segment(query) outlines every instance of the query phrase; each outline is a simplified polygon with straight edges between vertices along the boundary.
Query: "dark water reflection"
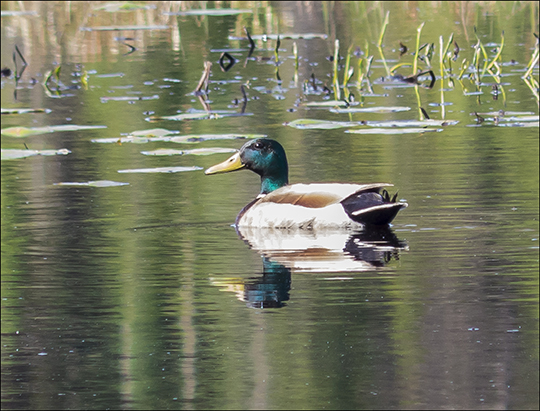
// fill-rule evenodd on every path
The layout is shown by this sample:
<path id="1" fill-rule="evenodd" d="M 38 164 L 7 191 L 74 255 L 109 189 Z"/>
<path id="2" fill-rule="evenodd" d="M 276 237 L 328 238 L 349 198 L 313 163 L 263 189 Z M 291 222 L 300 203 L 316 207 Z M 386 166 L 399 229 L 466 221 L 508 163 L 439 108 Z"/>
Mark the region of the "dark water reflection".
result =
<path id="1" fill-rule="evenodd" d="M 161 13 L 182 7 L 214 7 L 214 3 L 155 3 L 156 8 L 123 13 L 94 12 L 94 2 L 36 3 L 3 2 L 2 9 L 14 10 L 26 4 L 37 16 L 2 17 L 2 66 L 10 66 L 15 43 L 30 62 L 16 90 L 14 78 L 2 78 L 2 108 L 27 107 L 52 109 L 49 114 L 2 115 L 2 127 L 71 124 L 108 126 L 104 129 L 58 132 L 24 138 L 2 137 L 2 148 L 70 149 L 71 155 L 2 160 L 2 409 L 370 409 L 409 408 L 538 409 L 538 213 L 538 127 L 500 127 L 489 121 L 478 125 L 473 112 L 513 111 L 538 113 L 538 99 L 520 79 L 535 47 L 532 32 L 538 32 L 538 3 L 275 2 L 231 4 L 256 11 L 253 15 L 171 17 Z M 209 167 L 227 155 L 158 157 L 141 155 L 141 150 L 240 147 L 244 140 L 204 141 L 188 145 L 167 142 L 103 144 L 90 141 L 155 127 L 177 130 L 182 134 L 261 133 L 277 139 L 287 148 L 292 182 L 392 182 L 409 205 L 386 231 L 316 233 L 239 231 L 230 226 L 239 210 L 257 194 L 258 178 L 246 172 L 209 177 L 201 171 L 161 174 L 119 174 L 122 169 L 186 166 Z M 386 10 L 391 12 L 383 50 L 390 65 L 399 64 L 399 41 L 413 48 L 417 27 L 426 20 L 422 39 L 434 43 L 454 32 L 462 58 L 471 58 L 475 26 L 491 54 L 505 29 L 505 48 L 502 59 L 505 96 L 494 100 L 489 76 L 480 96 L 465 96 L 459 84 L 444 93 L 446 113 L 442 113 L 440 85 L 419 91 L 422 104 L 432 118 L 460 121 L 442 132 L 406 135 L 355 135 L 336 130 L 297 130 L 282 124 L 301 118 L 341 121 L 418 119 L 415 90 L 388 82 L 376 45 Z M 349 86 L 365 106 L 407 106 L 412 110 L 398 113 L 336 114 L 299 105 L 300 100 L 321 101 L 331 80 L 334 39 L 340 39 L 343 54 L 351 44 L 374 56 L 371 80 L 375 96 Z M 247 82 L 245 116 L 205 120 L 147 122 L 146 117 L 204 108 L 193 94 L 206 59 L 214 63 L 208 96 L 212 110 L 243 111 L 240 85 Z M 278 83 L 272 58 L 276 42 L 260 42 L 244 68 L 249 44 L 227 38 L 244 35 L 244 25 L 253 34 L 295 32 L 328 34 L 328 39 L 297 40 L 301 66 L 295 73 L 292 40 L 282 40 Z M 141 24 L 169 25 L 169 30 L 132 31 L 135 53 L 115 39 L 119 33 L 80 31 L 81 26 Z M 40 83 L 54 63 L 62 64 L 62 83 L 82 86 L 49 95 Z M 60 186 L 54 183 L 111 180 L 130 184 L 116 187 Z M 243 49 L 229 53 L 239 61 L 225 73 L 218 66 L 222 48 Z M 88 91 L 71 73 L 90 72 Z M 103 97 L 159 96 L 127 102 Z M 312 74 L 321 82 L 313 89 Z"/>
<path id="2" fill-rule="evenodd" d="M 295 230 L 280 230 L 265 228 L 256 228 L 238 227 L 237 231 L 240 237 L 253 249 L 258 251 L 263 257 L 263 269 L 261 278 L 252 279 L 242 284 L 222 284 L 218 281 L 212 281 L 217 285 L 224 285 L 230 290 L 236 292 L 238 299 L 246 301 L 248 306 L 256 308 L 282 307 L 289 298 L 291 284 L 291 270 L 297 273 L 355 273 L 381 268 L 393 259 L 399 259 L 399 250 L 407 248 L 405 242 L 400 242 L 388 227 L 381 228 L 371 227 L 360 232 L 321 230 L 317 231 Z M 346 280 L 352 277 L 333 277 L 338 280 Z"/>

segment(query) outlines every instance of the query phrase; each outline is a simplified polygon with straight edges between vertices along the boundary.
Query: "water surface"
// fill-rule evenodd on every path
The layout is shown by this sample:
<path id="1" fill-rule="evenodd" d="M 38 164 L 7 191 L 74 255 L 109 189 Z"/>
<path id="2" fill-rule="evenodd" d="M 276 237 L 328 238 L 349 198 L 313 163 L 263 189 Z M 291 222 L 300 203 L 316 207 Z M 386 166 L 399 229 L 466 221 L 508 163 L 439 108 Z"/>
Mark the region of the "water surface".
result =
<path id="1" fill-rule="evenodd" d="M 534 51 L 538 22 L 538 3 L 260 2 L 208 2 L 152 3 L 149 9 L 114 13 L 93 9 L 97 2 L 2 2 L 4 10 L 20 10 L 21 5 L 36 13 L 2 17 L 2 65 L 14 69 L 12 56 L 16 44 L 29 64 L 16 86 L 14 75 L 2 79 L 2 108 L 45 108 L 51 112 L 2 116 L 2 128 L 72 124 L 107 126 L 101 129 L 58 132 L 22 138 L 2 136 L 2 149 L 68 149 L 71 154 L 2 160 L 2 407 L 8 409 L 374 409 L 407 408 L 538 409 L 538 213 L 538 127 L 498 126 L 487 113 L 480 125 L 474 113 L 513 112 L 538 114 L 538 99 L 521 78 Z M 92 142 L 150 128 L 163 128 L 185 134 L 264 134 L 279 141 L 287 150 L 291 182 L 389 182 L 408 205 L 387 230 L 313 233 L 237 232 L 232 224 L 238 211 L 259 192 L 258 177 L 249 171 L 207 177 L 201 170 L 225 159 L 228 155 L 146 157 L 140 151 L 221 147 L 238 149 L 246 140 L 217 140 L 192 143 L 152 142 L 144 144 Z M 486 74 L 479 95 L 467 95 L 456 80 L 453 89 L 445 79 L 442 97 L 440 76 L 433 89 L 418 88 L 420 103 L 432 119 L 460 122 L 435 133 L 362 135 L 345 133 L 346 129 L 302 130 L 284 124 L 302 118 L 338 121 L 419 120 L 415 87 L 389 80 L 377 44 L 387 10 L 390 20 L 381 50 L 388 66 L 411 60 L 418 28 L 423 21 L 422 42 L 436 44 L 432 67 L 439 77 L 438 36 L 446 42 L 452 32 L 460 50 L 454 73 L 464 59 L 473 60 L 476 30 L 491 59 L 506 33 L 501 62 L 503 84 L 495 99 L 494 78 Z M 370 79 L 356 87 L 358 56 L 349 61 L 355 72 L 347 89 L 363 107 L 410 107 L 404 112 L 339 114 L 300 103 L 332 99 L 332 61 L 336 39 L 340 40 L 342 80 L 348 47 L 373 57 Z M 149 115 L 168 116 L 205 108 L 194 94 L 206 61 L 213 62 L 207 102 L 213 110 L 229 110 L 237 115 L 215 119 L 148 122 Z M 294 33 L 324 34 L 324 38 L 281 40 L 277 67 L 274 58 L 275 40 L 256 40 L 256 48 L 248 61 L 249 41 L 231 38 L 245 36 L 244 25 L 252 35 Z M 253 13 L 218 16 L 176 16 L 163 13 L 206 6 L 250 9 Z M 121 173 L 117 170 L 171 166 L 202 167 L 197 171 L 177 173 Z M 80 29 L 115 25 L 166 25 L 165 29 L 110 31 Z M 42 87 L 47 71 L 59 65 L 61 86 Z M 226 73 L 217 62 L 224 48 L 239 61 Z M 110 187 L 56 185 L 103 180 L 130 184 Z M 297 43 L 300 64 L 296 71 L 292 41 Z M 400 41 L 409 48 L 400 61 Z M 472 93 L 476 87 L 468 79 L 463 83 Z M 405 67 L 397 71 L 408 76 L 413 68 Z M 243 107 L 242 83 L 248 99 Z M 87 72 L 87 87 L 79 80 Z M 538 65 L 532 73 L 538 82 Z"/>

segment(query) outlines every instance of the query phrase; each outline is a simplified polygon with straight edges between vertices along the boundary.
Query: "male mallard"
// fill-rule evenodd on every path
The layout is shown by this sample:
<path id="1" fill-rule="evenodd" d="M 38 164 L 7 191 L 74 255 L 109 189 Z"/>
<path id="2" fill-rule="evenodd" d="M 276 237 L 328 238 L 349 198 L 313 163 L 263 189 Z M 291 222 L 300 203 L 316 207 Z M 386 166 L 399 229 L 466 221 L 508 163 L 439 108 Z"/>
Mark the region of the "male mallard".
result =
<path id="1" fill-rule="evenodd" d="M 393 184 L 377 183 L 360 185 L 356 184 L 326 183 L 288 185 L 288 165 L 284 148 L 275 140 L 260 138 L 248 142 L 236 153 L 225 161 L 206 170 L 205 174 L 225 173 L 246 168 L 260 175 L 261 179 L 261 192 L 256 198 L 242 209 L 236 219 L 236 227 L 310 228 L 333 227 L 353 227 L 359 224 L 368 225 L 387 225 L 392 221 L 400 209 L 409 206 L 403 202 L 396 202 L 397 193 L 390 199 L 387 191 L 382 188 Z"/>

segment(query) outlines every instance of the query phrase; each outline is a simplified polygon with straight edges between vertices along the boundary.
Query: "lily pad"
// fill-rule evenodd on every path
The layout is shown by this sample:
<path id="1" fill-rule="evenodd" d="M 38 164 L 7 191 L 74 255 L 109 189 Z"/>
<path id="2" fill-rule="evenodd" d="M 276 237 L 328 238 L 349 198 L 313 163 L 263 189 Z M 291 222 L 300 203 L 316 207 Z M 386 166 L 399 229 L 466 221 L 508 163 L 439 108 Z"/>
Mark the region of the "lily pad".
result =
<path id="1" fill-rule="evenodd" d="M 501 127 L 527 127 L 529 128 L 538 127 L 540 126 L 540 122 L 539 121 L 533 122 L 535 121 L 531 122 L 525 122 L 519 123 L 521 122 L 509 123 L 499 123 L 498 126 Z"/>
<path id="2" fill-rule="evenodd" d="M 111 138 L 92 139 L 91 142 L 96 143 L 120 144 L 127 143 L 142 144 L 152 142 L 157 142 L 190 143 L 196 143 L 209 140 L 226 140 L 239 139 L 262 138 L 268 136 L 263 134 L 192 134 L 192 135 L 153 137 L 145 137 L 131 136 Z"/>
<path id="3" fill-rule="evenodd" d="M 346 106 L 352 106 L 357 105 L 360 103 L 358 102 L 347 102 L 343 100 L 330 100 L 326 101 L 312 101 L 300 104 L 303 106 L 310 107 L 334 107 L 339 106 L 337 107 Z"/>
<path id="4" fill-rule="evenodd" d="M 320 33 L 288 33 L 284 34 L 271 34 L 251 35 L 252 40 L 277 40 L 278 36 L 281 40 L 286 39 L 303 39 L 307 40 L 312 39 L 327 39 L 329 35 Z M 231 40 L 248 40 L 248 37 L 229 36 L 228 39 Z"/>
<path id="5" fill-rule="evenodd" d="M 154 95 L 150 96 L 106 96 L 100 97 L 101 102 L 105 103 L 109 101 L 142 101 L 155 100 L 159 99 L 159 95 Z"/>
<path id="6" fill-rule="evenodd" d="M 370 128 L 368 129 L 357 129 L 345 130 L 346 133 L 363 134 L 383 134 L 387 135 L 406 134 L 410 134 L 430 132 L 440 132 L 444 129 L 424 128 Z"/>
<path id="7" fill-rule="evenodd" d="M 106 26 L 84 27 L 79 28 L 82 31 L 114 31 L 131 30 L 135 31 L 144 30 L 166 30 L 170 27 L 166 25 L 127 25 L 125 26 Z"/>
<path id="8" fill-rule="evenodd" d="M 37 16 L 38 14 L 37 12 L 33 11 L 18 11 L 2 10 L 1 13 L 1 17 L 14 16 L 21 16 L 28 15 Z"/>
<path id="9" fill-rule="evenodd" d="M 1 108 L 1 114 L 18 114 L 39 113 L 44 113 L 48 114 L 49 113 L 53 111 L 49 109 L 45 109 L 37 108 L 39 109 L 25 108 Z"/>
<path id="10" fill-rule="evenodd" d="M 145 119 L 148 121 L 168 120 L 175 121 L 193 120 L 210 119 L 217 119 L 221 117 L 218 113 L 208 112 L 196 112 L 192 113 L 183 113 L 171 116 L 152 116 Z"/>
<path id="11" fill-rule="evenodd" d="M 112 181 L 110 180 L 96 180 L 98 181 L 78 182 L 66 182 L 54 183 L 54 185 L 69 186 L 82 186 L 101 187 L 105 187 L 122 186 L 129 185 L 129 183 Z"/>
<path id="12" fill-rule="evenodd" d="M 526 112 L 508 111 L 504 112 L 498 111 L 493 111 L 491 112 L 481 112 L 477 113 L 477 114 L 485 116 L 526 116 L 533 115 L 536 113 L 527 111 Z"/>
<path id="13" fill-rule="evenodd" d="M 202 167 L 194 166 L 189 167 L 166 167 L 152 168 L 136 169 L 132 169 L 118 170 L 118 173 L 172 173 L 192 171 L 202 170 Z"/>
<path id="14" fill-rule="evenodd" d="M 153 5 L 146 5 L 141 3 L 127 2 L 114 2 L 112 3 L 108 3 L 98 6 L 94 8 L 95 11 L 118 12 L 123 12 L 142 9 L 146 10 L 151 9 L 157 8 Z"/>
<path id="15" fill-rule="evenodd" d="M 347 127 L 352 127 L 366 124 L 366 121 L 356 122 L 347 122 L 331 121 L 308 119 L 298 119 L 291 122 L 283 124 L 294 128 L 301 129 L 335 129 Z"/>
<path id="16" fill-rule="evenodd" d="M 372 127 L 382 127 L 380 128 L 389 127 L 426 127 L 430 126 L 437 127 L 455 125 L 459 123 L 459 121 L 451 120 L 434 120 L 433 119 L 420 121 L 416 120 L 400 120 L 378 121 L 368 121 L 363 124 Z"/>
<path id="17" fill-rule="evenodd" d="M 386 107 L 383 106 L 379 107 L 374 107 L 352 108 L 349 107 L 345 108 L 334 108 L 329 110 L 330 112 L 339 113 L 382 113 L 382 114 L 398 112 L 410 111 L 412 107 L 398 107 L 400 106 L 392 107 Z"/>
<path id="18" fill-rule="evenodd" d="M 182 155 L 185 153 L 181 150 L 160 148 L 162 149 L 158 149 L 150 151 L 142 151 L 141 154 L 151 156 L 169 156 L 178 155 Z"/>
<path id="19" fill-rule="evenodd" d="M 187 135 L 171 137 L 169 141 L 176 143 L 195 143 L 204 141 L 215 140 L 223 140 L 246 139 L 250 139 L 263 138 L 268 136 L 264 134 L 193 134 L 191 135 Z"/>
<path id="20" fill-rule="evenodd" d="M 161 128 L 153 128 L 155 129 L 141 130 L 134 131 L 129 133 L 129 135 L 134 136 L 157 137 L 161 137 L 169 135 L 178 134 L 178 131 L 173 131 Z"/>
<path id="21" fill-rule="evenodd" d="M 184 11 L 174 12 L 165 12 L 162 14 L 167 15 L 192 16 L 192 15 L 201 16 L 220 16 L 241 14 L 248 13 L 253 13 L 253 10 L 247 9 L 236 9 L 224 8 L 222 9 L 196 9 Z"/>
<path id="22" fill-rule="evenodd" d="M 122 72 L 117 72 L 119 73 L 109 73 L 99 74 L 94 77 L 99 78 L 117 78 L 117 77 L 121 78 L 125 76 L 126 75 Z"/>
<path id="23" fill-rule="evenodd" d="M 105 138 L 93 139 L 90 141 L 93 143 L 98 143 L 121 144 L 128 143 L 139 144 L 144 144 L 150 142 L 154 142 L 169 141 L 169 137 L 162 137 L 152 138 L 142 137 L 130 136 L 128 137 Z"/>
<path id="24" fill-rule="evenodd" d="M 203 148 L 188 150 L 163 149 L 159 149 L 151 151 L 144 151 L 140 154 L 146 155 L 161 156 L 184 155 L 206 155 L 228 153 L 233 153 L 237 151 L 236 149 L 224 148 Z"/>
<path id="25" fill-rule="evenodd" d="M 537 115 L 528 115 L 526 116 L 510 116 L 508 117 L 504 116 L 498 117 L 498 121 L 501 122 L 536 122 L 540 121 L 540 117 Z"/>
<path id="26" fill-rule="evenodd" d="M 59 125 L 57 126 L 49 126 L 29 128 L 25 127 L 12 127 L 1 130 L 1 134 L 10 137 L 22 138 L 25 137 L 50 133 L 64 131 L 76 131 L 93 129 L 97 129 L 108 128 L 105 126 L 89 126 L 67 125 Z"/>
<path id="27" fill-rule="evenodd" d="M 1 149 L 1 160 L 6 160 L 23 158 L 40 155 L 44 156 L 65 155 L 72 153 L 70 150 L 64 148 L 57 150 L 40 150 L 18 149 Z"/>

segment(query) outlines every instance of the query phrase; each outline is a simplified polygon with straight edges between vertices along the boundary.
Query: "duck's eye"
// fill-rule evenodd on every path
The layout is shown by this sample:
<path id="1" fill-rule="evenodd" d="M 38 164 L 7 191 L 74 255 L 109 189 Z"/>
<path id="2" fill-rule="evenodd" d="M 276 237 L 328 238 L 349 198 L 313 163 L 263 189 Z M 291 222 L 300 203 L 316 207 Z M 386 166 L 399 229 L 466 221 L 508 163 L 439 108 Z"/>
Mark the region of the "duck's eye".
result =
<path id="1" fill-rule="evenodd" d="M 258 149 L 262 149 L 264 147 L 263 143 L 259 142 L 256 142 L 254 145 L 255 148 Z"/>

